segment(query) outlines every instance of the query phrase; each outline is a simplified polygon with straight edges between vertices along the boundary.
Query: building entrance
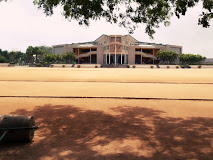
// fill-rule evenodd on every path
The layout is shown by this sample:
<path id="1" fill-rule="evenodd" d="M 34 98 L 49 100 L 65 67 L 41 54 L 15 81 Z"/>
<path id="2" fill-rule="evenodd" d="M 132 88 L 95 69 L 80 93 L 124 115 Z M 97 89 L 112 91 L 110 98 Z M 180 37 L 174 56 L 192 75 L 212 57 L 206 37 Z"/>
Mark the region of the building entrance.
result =
<path id="1" fill-rule="evenodd" d="M 128 60 L 128 56 L 123 54 L 124 55 L 119 54 L 115 55 L 116 54 L 110 54 L 109 56 L 109 53 L 106 57 L 106 61 L 103 61 L 107 63 L 105 64 L 127 64 Z"/>

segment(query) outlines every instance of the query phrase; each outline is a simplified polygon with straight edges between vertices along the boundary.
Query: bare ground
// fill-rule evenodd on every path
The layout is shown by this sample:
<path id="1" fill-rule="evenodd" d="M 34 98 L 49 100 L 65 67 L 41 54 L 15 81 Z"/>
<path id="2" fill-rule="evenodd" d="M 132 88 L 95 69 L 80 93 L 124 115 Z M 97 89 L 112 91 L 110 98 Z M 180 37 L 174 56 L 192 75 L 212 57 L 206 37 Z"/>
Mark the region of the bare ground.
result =
<path id="1" fill-rule="evenodd" d="M 0 144 L 0 159 L 4 160 L 19 159 L 34 159 L 39 160 L 48 159 L 111 159 L 145 159 L 150 160 L 154 159 L 158 160 L 189 159 L 196 159 L 209 160 L 213 159 L 213 108 L 212 85 L 213 81 L 212 74 L 213 70 L 178 70 L 162 70 L 155 72 L 158 70 L 130 70 L 120 69 L 116 70 L 94 69 L 95 70 L 79 69 L 72 70 L 66 69 L 53 69 L 7 68 L 1 69 L 0 84 L 1 88 L 0 97 L 0 111 L 2 115 L 6 114 L 25 115 L 33 115 L 39 128 L 35 133 L 34 141 L 30 144 L 11 143 L 7 144 Z M 159 100 L 154 99 L 112 99 L 115 97 L 124 97 L 159 98 Z M 89 96 L 95 98 L 61 98 L 70 96 Z M 112 97 L 112 98 L 96 98 L 94 97 Z M 168 98 L 168 100 L 160 100 L 162 98 Z M 187 98 L 193 100 L 182 100 Z"/>

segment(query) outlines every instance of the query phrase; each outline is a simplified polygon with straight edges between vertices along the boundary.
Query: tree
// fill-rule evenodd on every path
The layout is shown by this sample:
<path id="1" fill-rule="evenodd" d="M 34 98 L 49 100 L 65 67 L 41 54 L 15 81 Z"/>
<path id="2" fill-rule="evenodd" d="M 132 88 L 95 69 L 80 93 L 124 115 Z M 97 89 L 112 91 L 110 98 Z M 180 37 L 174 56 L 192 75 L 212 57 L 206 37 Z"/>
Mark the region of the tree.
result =
<path id="1" fill-rule="evenodd" d="M 0 55 L 0 63 L 6 63 L 7 61 L 7 60 L 4 56 Z"/>
<path id="2" fill-rule="evenodd" d="M 45 54 L 44 57 L 44 61 L 50 63 L 54 63 L 56 60 L 56 56 L 52 54 Z"/>
<path id="3" fill-rule="evenodd" d="M 77 59 L 77 55 L 76 57 L 75 53 L 67 52 L 69 53 L 64 53 L 62 56 L 62 57 L 65 61 L 67 63 L 71 62 L 72 63 Z"/>
<path id="4" fill-rule="evenodd" d="M 58 62 L 62 61 L 62 56 L 59 54 L 56 55 L 56 59 Z"/>
<path id="5" fill-rule="evenodd" d="M 175 14 L 179 19 L 181 15 L 185 15 L 188 8 L 192 8 L 200 2 L 203 2 L 203 7 L 204 11 L 202 12 L 198 21 L 198 24 L 204 27 L 210 27 L 210 21 L 213 17 L 213 0 L 34 0 L 34 4 L 43 10 L 46 15 L 53 15 L 55 7 L 61 5 L 63 9 L 63 14 L 67 19 L 72 20 L 77 20 L 81 26 L 83 24 L 88 26 L 91 20 L 97 20 L 103 18 L 107 21 L 111 23 L 117 23 L 121 26 L 127 28 L 131 34 L 137 26 L 137 25 L 142 23 L 146 25 L 146 29 L 145 30 L 151 38 L 155 32 L 154 29 L 159 27 L 159 24 L 164 23 L 164 25 L 169 25 L 170 17 Z"/>
<path id="6" fill-rule="evenodd" d="M 26 51 L 26 53 L 29 58 L 29 63 L 33 64 L 34 63 L 34 59 L 33 55 L 35 54 L 34 49 L 34 47 L 30 46 L 29 46 Z"/>
<path id="7" fill-rule="evenodd" d="M 52 47 L 46 46 L 38 46 L 39 49 L 42 50 L 43 53 L 46 54 L 52 54 Z"/>
<path id="8" fill-rule="evenodd" d="M 198 55 L 190 54 L 181 54 L 179 57 L 181 64 L 198 64 L 206 59 L 206 57 L 202 57 L 201 55 L 197 54 Z"/>
<path id="9" fill-rule="evenodd" d="M 170 64 L 171 64 L 178 58 L 178 54 L 176 52 L 170 51 L 160 51 L 157 55 L 157 59 L 163 62 L 163 63 L 168 62 Z"/>
<path id="10" fill-rule="evenodd" d="M 4 50 L 3 52 L 0 48 L 0 55 L 6 58 L 7 60 L 9 58 L 8 51 Z"/>

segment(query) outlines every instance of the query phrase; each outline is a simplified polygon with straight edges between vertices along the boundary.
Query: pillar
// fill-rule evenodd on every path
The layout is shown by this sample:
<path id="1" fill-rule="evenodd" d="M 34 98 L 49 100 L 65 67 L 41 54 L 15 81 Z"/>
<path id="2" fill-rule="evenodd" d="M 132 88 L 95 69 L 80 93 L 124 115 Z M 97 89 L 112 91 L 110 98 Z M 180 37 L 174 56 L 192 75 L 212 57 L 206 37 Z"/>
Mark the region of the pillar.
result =
<path id="1" fill-rule="evenodd" d="M 110 52 L 109 54 L 109 63 L 110 65 L 110 60 L 111 58 L 110 55 L 111 57 Z"/>
<path id="2" fill-rule="evenodd" d="M 78 65 L 79 63 L 79 57 L 80 53 L 79 55 L 80 49 L 78 47 Z"/>
<path id="3" fill-rule="evenodd" d="M 153 65 L 154 63 L 154 49 L 152 49 L 153 55 Z"/>
<path id="4" fill-rule="evenodd" d="M 122 52 L 121 54 L 121 65 L 122 63 Z"/>

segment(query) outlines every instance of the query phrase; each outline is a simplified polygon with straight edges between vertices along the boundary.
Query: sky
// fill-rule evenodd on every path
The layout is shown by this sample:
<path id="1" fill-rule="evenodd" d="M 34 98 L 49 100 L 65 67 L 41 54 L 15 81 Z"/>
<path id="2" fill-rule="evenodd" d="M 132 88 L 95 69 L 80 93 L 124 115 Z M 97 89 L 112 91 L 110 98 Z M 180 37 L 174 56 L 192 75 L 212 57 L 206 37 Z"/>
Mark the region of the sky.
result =
<path id="1" fill-rule="evenodd" d="M 71 22 L 65 19 L 61 14 L 62 8 L 58 6 L 55 10 L 54 15 L 48 17 L 33 4 L 33 0 L 10 0 L 7 2 L 0 2 L 0 49 L 4 50 L 13 51 L 11 50 L 25 52 L 28 46 L 38 46 L 43 45 L 50 46 L 60 44 L 69 44 L 73 43 L 93 41 L 103 34 L 110 35 L 116 34 L 119 35 L 124 35 L 129 34 L 127 29 L 121 28 L 115 24 L 113 25 L 102 19 L 98 21 L 91 21 L 90 27 L 83 26 L 79 26 L 77 21 L 73 20 Z M 154 35 L 154 39 L 150 39 L 148 35 L 145 32 L 145 25 L 139 25 L 132 36 L 139 41 L 154 43 L 159 43 L 183 46 L 183 53 L 200 54 L 209 58 L 213 58 L 213 21 L 211 21 L 211 27 L 207 28 L 198 25 L 198 18 L 202 11 L 202 5 L 200 4 L 195 7 L 188 10 L 186 16 L 182 16 L 179 20 L 174 15 L 171 19 L 171 23 L 169 27 L 165 27 L 162 23 Z"/>

